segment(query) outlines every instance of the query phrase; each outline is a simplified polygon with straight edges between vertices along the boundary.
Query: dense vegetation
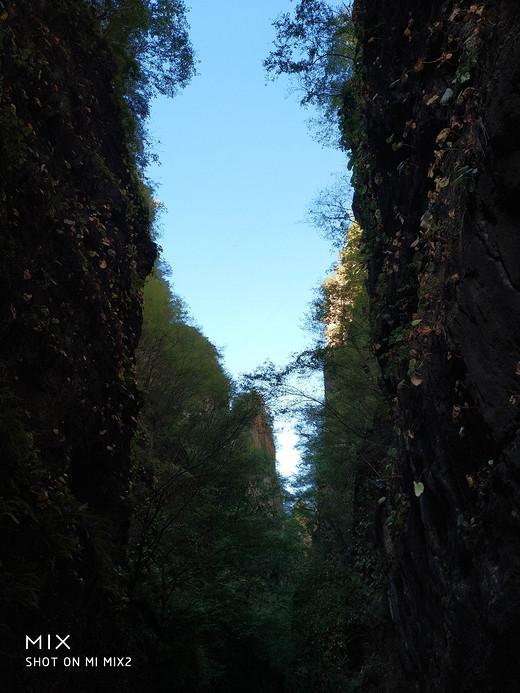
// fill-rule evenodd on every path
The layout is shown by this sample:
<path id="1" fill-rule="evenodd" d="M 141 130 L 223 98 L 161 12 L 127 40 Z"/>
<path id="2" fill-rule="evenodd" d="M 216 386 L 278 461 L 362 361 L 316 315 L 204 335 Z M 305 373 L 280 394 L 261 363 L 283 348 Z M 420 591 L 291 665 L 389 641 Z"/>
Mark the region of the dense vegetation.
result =
<path id="1" fill-rule="evenodd" d="M 129 595 L 139 618 L 142 643 L 152 665 L 145 682 L 167 691 L 174 681 L 179 690 L 222 691 L 266 691 L 280 678 L 292 589 L 289 579 L 289 559 L 298 547 L 292 547 L 282 503 L 282 491 L 276 475 L 274 446 L 269 419 L 260 396 L 254 392 L 235 393 L 213 346 L 187 320 L 182 303 L 172 295 L 164 278 L 156 271 L 145 285 L 143 331 L 137 355 L 138 381 L 145 400 L 134 441 L 133 472 L 134 517 L 130 529 L 131 570 Z"/>

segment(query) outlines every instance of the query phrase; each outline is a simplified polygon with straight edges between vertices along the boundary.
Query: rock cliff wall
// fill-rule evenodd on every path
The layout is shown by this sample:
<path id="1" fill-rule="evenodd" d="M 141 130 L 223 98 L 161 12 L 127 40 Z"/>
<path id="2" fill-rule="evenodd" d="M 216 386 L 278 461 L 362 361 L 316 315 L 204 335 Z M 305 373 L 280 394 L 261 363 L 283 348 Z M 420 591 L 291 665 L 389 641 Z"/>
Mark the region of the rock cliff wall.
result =
<path id="1" fill-rule="evenodd" d="M 123 542 L 130 508 L 128 498 L 129 449 L 138 403 L 134 372 L 134 353 L 141 327 L 141 286 L 155 259 L 155 247 L 150 238 L 150 206 L 128 147 L 124 108 L 117 96 L 118 69 L 86 2 L 0 2 L 0 59 L 1 63 L 0 142 L 0 439 L 3 471 L 2 496 L 2 595 L 6 601 L 5 653 L 14 645 L 23 649 L 23 632 L 73 632 L 77 643 L 113 605 L 118 610 L 122 597 L 115 588 L 117 549 L 109 560 L 107 548 Z M 20 676 L 19 648 L 12 659 Z M 108 598 L 108 582 L 116 591 Z M 37 690 L 46 690 L 43 678 Z"/>
<path id="2" fill-rule="evenodd" d="M 379 536 L 387 562 L 389 602 L 411 691 L 517 691 L 520 674 L 516 650 L 520 629 L 520 456 L 519 444 L 520 364 L 519 186 L 520 182 L 520 13 L 517 3 L 495 0 L 477 4 L 445 2 L 417 3 L 406 0 L 383 4 L 369 1 L 357 3 L 357 20 L 363 52 L 354 94 L 362 113 L 361 126 L 351 131 L 357 192 L 354 207 L 364 231 L 364 248 L 369 261 L 369 284 L 384 391 L 394 403 L 398 453 Z"/>
<path id="3" fill-rule="evenodd" d="M 282 490 L 276 468 L 276 451 L 272 428 L 267 416 L 263 403 L 252 423 L 251 434 L 253 447 L 262 457 L 262 462 L 259 466 L 260 476 L 255 484 L 251 486 L 251 493 L 258 503 L 260 507 L 276 515 L 281 515 L 283 511 Z"/>

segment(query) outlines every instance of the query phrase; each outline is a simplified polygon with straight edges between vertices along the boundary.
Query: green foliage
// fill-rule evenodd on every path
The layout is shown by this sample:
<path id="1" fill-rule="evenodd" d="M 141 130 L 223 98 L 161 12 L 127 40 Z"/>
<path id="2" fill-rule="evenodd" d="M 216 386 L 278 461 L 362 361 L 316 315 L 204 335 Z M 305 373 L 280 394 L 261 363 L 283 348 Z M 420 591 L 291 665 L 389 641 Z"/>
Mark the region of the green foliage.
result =
<path id="1" fill-rule="evenodd" d="M 187 85 L 195 73 L 194 56 L 188 33 L 187 10 L 183 0 L 88 0 L 93 7 L 102 29 L 118 62 L 119 74 L 116 84 L 120 96 L 126 103 L 130 111 L 130 116 L 127 120 L 129 136 L 143 168 L 146 163 L 148 154 L 145 149 L 147 139 L 144 124 L 149 114 L 150 102 L 158 94 L 171 97 Z"/>
<path id="2" fill-rule="evenodd" d="M 322 190 L 310 205 L 308 213 L 309 221 L 324 237 L 332 242 L 335 247 L 342 248 L 349 229 L 353 220 L 351 211 L 348 205 L 350 180 L 347 175 L 337 176 L 333 184 Z"/>
<path id="3" fill-rule="evenodd" d="M 258 690 L 281 670 L 290 616 L 292 587 L 287 582 L 288 562 L 299 546 L 286 526 L 282 505 L 281 491 L 274 467 L 274 445 L 262 398 L 254 392 L 237 393 L 222 369 L 217 351 L 200 332 L 186 322 L 188 314 L 182 302 L 172 294 L 161 273 L 154 273 L 145 285 L 143 332 L 137 355 L 138 378 L 145 399 L 134 445 L 134 494 L 135 516 L 131 528 L 131 597 L 145 623 L 143 647 L 155 665 L 154 685 L 162 689 L 175 684 L 179 690 L 224 691 Z"/>
<path id="4" fill-rule="evenodd" d="M 297 596 L 296 618 L 311 625 L 300 645 L 303 656 L 300 668 L 310 690 L 328 692 L 376 690 L 375 683 L 383 681 L 383 663 L 377 660 L 385 625 L 382 576 L 372 537 L 374 510 L 381 491 L 386 442 L 379 421 L 384 420 L 385 409 L 377 387 L 377 373 L 368 319 L 366 293 L 354 268 L 359 269 L 359 247 L 353 243 L 355 248 L 345 250 L 334 277 L 325 284 L 321 318 L 329 331 L 329 345 L 325 362 L 325 406 L 311 413 L 314 431 L 309 437 L 303 456 L 309 470 L 307 478 L 312 484 L 306 496 L 312 511 L 309 530 L 313 539 Z"/>
<path id="5" fill-rule="evenodd" d="M 175 95 L 179 88 L 185 87 L 194 74 L 194 64 L 193 53 L 189 38 L 185 4 L 180 0 L 91 0 L 103 25 L 105 34 L 109 39 L 115 50 L 125 59 L 129 93 L 128 97 L 136 111 L 142 117 L 147 117 L 149 100 L 156 93 L 171 97 Z"/>
<path id="6" fill-rule="evenodd" d="M 349 77 L 355 48 L 350 14 L 348 8 L 333 9 L 330 4 L 321 0 L 301 0 L 296 6 L 293 14 L 285 13 L 274 22 L 276 33 L 273 50 L 264 63 L 267 72 L 275 77 L 285 73 L 296 79 L 299 90 L 303 91 L 302 105 L 312 104 L 321 111 L 329 122 L 336 122 L 343 86 Z"/>
<path id="7" fill-rule="evenodd" d="M 294 641 L 292 668 L 297 689 L 321 693 L 385 690 L 385 679 L 391 658 L 396 656 L 392 648 L 388 618 L 384 608 L 383 576 L 373 539 L 375 510 L 385 484 L 385 473 L 391 430 L 388 414 L 377 385 L 378 371 L 368 313 L 368 299 L 365 287 L 366 271 L 361 258 L 360 245 L 361 229 L 355 223 L 350 228 L 333 275 L 323 283 L 321 295 L 314 308 L 314 319 L 324 332 L 325 344 L 298 357 L 282 372 L 271 368 L 251 381 L 264 385 L 266 396 L 292 398 L 292 404 L 287 405 L 292 417 L 299 408 L 304 469 L 293 505 L 293 520 L 299 528 L 302 551 L 293 566 L 294 595 L 292 636 Z M 295 375 L 307 380 L 313 371 L 323 371 L 324 398 L 294 384 Z"/>
<path id="8" fill-rule="evenodd" d="M 227 403 L 230 393 L 229 382 L 220 365 L 217 351 L 197 329 L 186 324 L 187 312 L 181 300 L 171 294 L 167 283 L 158 274 L 148 277 L 144 290 L 144 300 L 146 308 L 143 315 L 142 335 L 138 350 L 140 384 L 146 394 L 146 405 L 155 412 L 153 418 L 168 436 L 171 429 L 170 422 L 180 417 L 181 411 L 197 403 L 212 410 L 215 403 Z"/>

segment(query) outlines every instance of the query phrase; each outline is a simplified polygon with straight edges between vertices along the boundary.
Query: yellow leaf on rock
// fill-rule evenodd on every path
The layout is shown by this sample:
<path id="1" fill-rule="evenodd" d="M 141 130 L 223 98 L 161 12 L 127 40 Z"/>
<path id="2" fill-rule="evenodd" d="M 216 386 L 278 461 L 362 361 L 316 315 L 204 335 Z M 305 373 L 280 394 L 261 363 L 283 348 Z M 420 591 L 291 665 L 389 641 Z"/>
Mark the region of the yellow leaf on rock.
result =
<path id="1" fill-rule="evenodd" d="M 418 386 L 422 384 L 423 380 L 421 376 L 420 376 L 416 373 L 412 373 L 410 377 L 410 380 L 414 386 Z"/>
<path id="2" fill-rule="evenodd" d="M 440 98 L 438 94 L 428 94 L 423 97 L 423 99 L 424 103 L 428 106 L 430 106 L 434 103 Z"/>
<path id="3" fill-rule="evenodd" d="M 436 138 L 437 145 L 442 143 L 448 138 L 452 131 L 451 128 L 447 127 L 440 131 Z"/>

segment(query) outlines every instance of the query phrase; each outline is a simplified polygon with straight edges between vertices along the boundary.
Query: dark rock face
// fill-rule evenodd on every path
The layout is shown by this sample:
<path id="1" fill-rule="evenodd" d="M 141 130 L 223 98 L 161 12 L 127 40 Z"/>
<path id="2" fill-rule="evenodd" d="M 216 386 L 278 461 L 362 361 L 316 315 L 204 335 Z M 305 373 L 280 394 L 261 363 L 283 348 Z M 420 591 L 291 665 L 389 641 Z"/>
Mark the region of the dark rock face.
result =
<path id="1" fill-rule="evenodd" d="M 2 19 L 2 186 L 0 273 L 1 312 L 0 359 L 4 379 L 26 411 L 36 445 L 51 474 L 69 474 L 73 493 L 80 499 L 98 507 L 118 505 L 126 479 L 129 440 L 137 407 L 133 359 L 140 328 L 140 286 L 156 254 L 149 237 L 148 212 L 126 149 L 121 112 L 113 94 L 114 66 L 104 42 L 96 35 L 91 14 L 83 3 L 53 3 L 52 13 L 45 3 L 28 3 L 23 12 L 17 3 L 8 3 Z"/>
<path id="2" fill-rule="evenodd" d="M 30 0 L 0 3 L 0 129 L 0 406 L 0 453 L 2 461 L 0 501 L 2 625 L 0 650 L 8 657 L 2 680 L 9 690 L 52 690 L 69 688 L 56 674 L 51 681 L 38 674 L 33 688 L 21 663 L 25 633 L 70 632 L 78 654 L 83 641 L 99 643 L 97 628 L 111 638 L 116 631 L 113 616 L 123 605 L 124 591 L 119 581 L 121 552 L 130 507 L 128 495 L 129 451 L 138 402 L 134 371 L 134 352 L 141 328 L 141 286 L 154 261 L 156 249 L 150 238 L 150 208 L 127 145 L 121 102 L 116 96 L 117 72 L 113 57 L 96 26 L 90 5 L 83 2 Z"/>
<path id="3" fill-rule="evenodd" d="M 365 231 L 376 338 L 384 388 L 394 401 L 399 454 L 379 535 L 387 561 L 389 602 L 411 691 L 517 691 L 520 671 L 516 651 L 520 631 L 520 460 L 519 437 L 520 376 L 520 234 L 520 7 L 510 2 L 417 3 L 404 1 L 383 4 L 369 1 L 357 17 L 363 29 L 363 102 L 366 136 L 354 153 L 367 164 L 358 177 L 366 192 L 358 193 L 355 205 Z"/>

